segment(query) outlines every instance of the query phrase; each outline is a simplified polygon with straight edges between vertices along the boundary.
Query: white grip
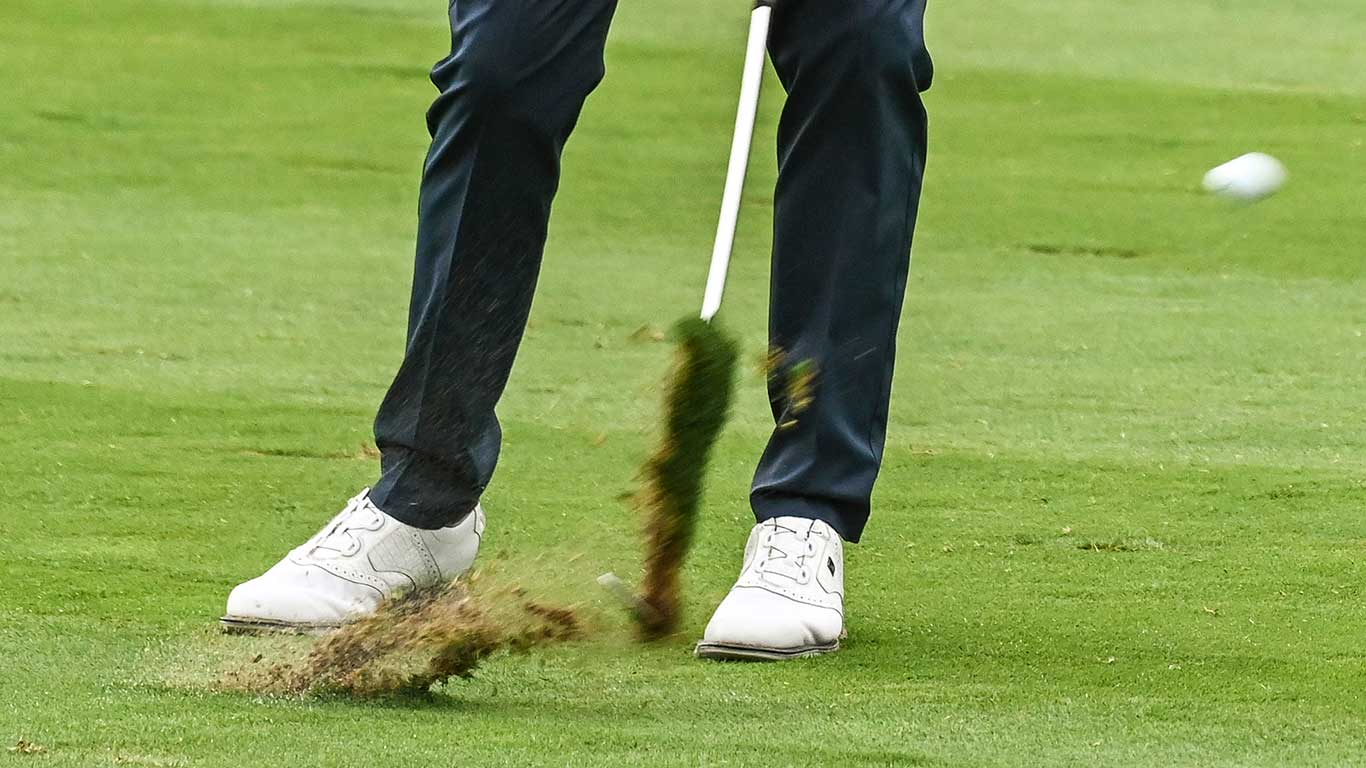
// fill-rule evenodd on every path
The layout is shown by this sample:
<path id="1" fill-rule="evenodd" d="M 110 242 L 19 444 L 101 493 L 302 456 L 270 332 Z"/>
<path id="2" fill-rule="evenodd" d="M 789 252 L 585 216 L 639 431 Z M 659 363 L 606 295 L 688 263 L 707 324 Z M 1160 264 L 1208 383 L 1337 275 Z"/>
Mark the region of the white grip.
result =
<path id="1" fill-rule="evenodd" d="M 719 220 L 701 314 L 702 320 L 710 322 L 720 308 L 733 247 L 760 96 L 772 7 L 759 4 L 752 13 L 737 116 Z"/>

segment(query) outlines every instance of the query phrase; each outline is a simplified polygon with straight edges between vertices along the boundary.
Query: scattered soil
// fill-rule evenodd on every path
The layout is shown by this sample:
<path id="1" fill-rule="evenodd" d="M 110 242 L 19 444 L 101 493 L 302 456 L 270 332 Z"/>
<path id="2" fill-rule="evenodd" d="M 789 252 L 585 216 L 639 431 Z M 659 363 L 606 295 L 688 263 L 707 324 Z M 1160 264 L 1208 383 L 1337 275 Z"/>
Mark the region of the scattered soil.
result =
<path id="1" fill-rule="evenodd" d="M 694 536 L 705 472 L 710 452 L 724 425 L 731 405 L 738 354 L 736 344 L 715 325 L 694 318 L 678 323 L 671 332 L 678 349 L 666 387 L 663 437 L 642 470 L 644 483 L 638 499 L 645 512 L 645 574 L 640 598 L 647 609 L 635 612 L 640 634 L 646 641 L 662 638 L 677 630 L 682 608 L 680 573 Z"/>
<path id="2" fill-rule="evenodd" d="M 25 755 L 41 754 L 47 751 L 45 747 L 39 744 L 21 739 L 6 749 L 11 753 Z"/>
<path id="3" fill-rule="evenodd" d="M 814 399 L 817 370 L 816 361 L 809 359 L 792 361 L 783 350 L 775 347 L 770 349 L 765 361 L 765 371 L 770 392 L 781 398 L 782 408 L 778 428 L 789 429 L 797 426 L 800 416 L 811 406 Z"/>
<path id="4" fill-rule="evenodd" d="M 303 660 L 229 672 L 224 682 L 227 688 L 271 695 L 304 695 L 339 694 L 363 699 L 423 694 L 452 678 L 470 678 L 481 662 L 498 652 L 525 652 L 536 647 L 575 639 L 581 635 L 581 619 L 573 608 L 551 607 L 528 599 L 522 589 L 494 585 L 477 573 L 440 588 L 410 592 L 386 602 L 374 615 L 357 620 L 318 640 Z"/>

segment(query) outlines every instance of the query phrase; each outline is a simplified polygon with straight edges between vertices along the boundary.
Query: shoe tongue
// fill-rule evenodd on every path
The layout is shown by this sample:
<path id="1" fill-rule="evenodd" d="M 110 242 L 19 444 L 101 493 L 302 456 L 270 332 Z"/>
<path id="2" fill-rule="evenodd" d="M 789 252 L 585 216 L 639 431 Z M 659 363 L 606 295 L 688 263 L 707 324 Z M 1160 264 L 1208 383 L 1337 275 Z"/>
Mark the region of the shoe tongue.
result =
<path id="1" fill-rule="evenodd" d="M 796 529 L 783 525 L 775 523 L 773 532 L 770 537 L 770 546 L 782 550 L 790 555 L 794 555 L 805 549 L 807 538 L 807 531 L 803 529 Z"/>
<path id="2" fill-rule="evenodd" d="M 357 528 L 370 528 L 379 512 L 368 503 L 368 499 L 355 502 L 340 514 L 313 546 L 311 555 L 325 559 L 343 556 L 357 540 L 351 530 Z"/>
<path id="3" fill-rule="evenodd" d="M 780 584 L 775 579 L 791 581 L 799 581 L 799 575 L 806 552 L 807 543 L 802 531 L 794 530 L 784 525 L 774 522 L 774 529 L 767 544 L 759 544 L 762 551 L 758 554 L 765 560 L 762 577 L 773 584 Z"/>
<path id="4" fill-rule="evenodd" d="M 318 559 L 332 559 L 341 556 L 345 550 L 340 536 L 334 535 L 319 543 L 312 548 L 310 555 Z"/>

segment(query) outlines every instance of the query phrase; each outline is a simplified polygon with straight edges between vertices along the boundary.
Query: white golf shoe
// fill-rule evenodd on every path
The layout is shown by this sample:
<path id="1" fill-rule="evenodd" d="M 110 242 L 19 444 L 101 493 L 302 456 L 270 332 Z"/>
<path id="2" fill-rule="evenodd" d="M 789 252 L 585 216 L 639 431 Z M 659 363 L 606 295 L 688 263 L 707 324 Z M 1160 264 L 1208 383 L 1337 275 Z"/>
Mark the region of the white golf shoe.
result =
<path id="1" fill-rule="evenodd" d="M 408 526 L 383 513 L 369 500 L 367 489 L 357 496 L 321 531 L 259 577 L 238 585 L 230 594 L 221 624 L 230 631 L 280 630 L 313 633 L 333 629 L 354 618 L 373 613 L 385 598 L 401 590 L 433 586 L 454 579 L 469 569 L 475 560 L 485 524 L 483 510 L 478 506 L 458 524 L 432 531 Z"/>
<path id="2" fill-rule="evenodd" d="M 695 652 L 701 659 L 774 660 L 809 656 L 838 650 L 843 631 L 843 541 L 826 522 L 796 517 L 779 517 L 755 525 L 747 542 L 743 568 L 738 581 L 714 613 Z"/>

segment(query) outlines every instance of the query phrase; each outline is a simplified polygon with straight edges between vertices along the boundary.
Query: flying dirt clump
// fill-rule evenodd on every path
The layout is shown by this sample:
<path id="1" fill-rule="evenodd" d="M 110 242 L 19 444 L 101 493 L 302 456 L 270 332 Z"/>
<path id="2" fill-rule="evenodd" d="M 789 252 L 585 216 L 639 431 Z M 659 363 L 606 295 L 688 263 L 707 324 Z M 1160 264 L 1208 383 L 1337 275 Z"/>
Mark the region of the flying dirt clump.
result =
<path id="1" fill-rule="evenodd" d="M 441 587 L 412 591 L 387 601 L 374 615 L 361 618 L 318 640 L 300 663 L 276 663 L 258 671 L 229 673 L 228 687 L 275 695 L 341 694 L 361 698 L 419 695 L 452 678 L 469 678 L 482 661 L 499 651 L 524 652 L 539 646 L 576 639 L 581 633 L 581 622 L 574 609 L 550 607 L 527 599 L 521 588 L 493 586 L 477 574 Z"/>
<path id="2" fill-rule="evenodd" d="M 789 355 L 779 348 L 773 346 L 765 357 L 762 368 L 768 382 L 770 393 L 781 406 L 778 428 L 784 430 L 798 426 L 799 418 L 814 402 L 817 367 L 815 361 L 810 359 L 792 361 Z"/>
<path id="3" fill-rule="evenodd" d="M 736 343 L 715 326 L 699 319 L 688 319 L 677 324 L 671 333 L 677 345 L 676 359 L 667 384 L 663 436 L 642 470 L 643 484 L 639 499 L 645 511 L 645 573 L 636 617 L 643 639 L 660 639 L 676 630 L 681 614 L 680 572 L 694 536 L 707 461 L 729 413 L 734 387 L 734 373 L 738 355 Z"/>

